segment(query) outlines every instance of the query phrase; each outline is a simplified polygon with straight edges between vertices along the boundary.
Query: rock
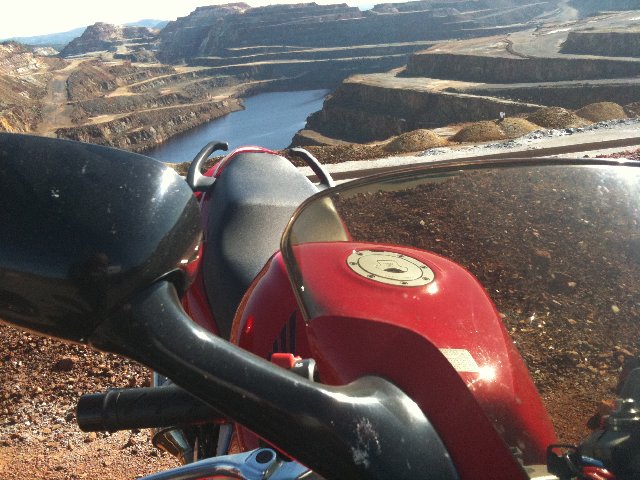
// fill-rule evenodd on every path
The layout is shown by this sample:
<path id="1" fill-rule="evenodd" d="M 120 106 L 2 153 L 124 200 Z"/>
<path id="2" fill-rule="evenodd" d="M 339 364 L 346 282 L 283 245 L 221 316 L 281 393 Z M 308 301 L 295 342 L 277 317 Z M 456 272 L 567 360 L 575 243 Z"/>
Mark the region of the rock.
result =
<path id="1" fill-rule="evenodd" d="M 53 366 L 54 371 L 66 372 L 70 372 L 73 368 L 77 359 L 70 357 L 63 357 L 55 362 Z"/>
<path id="2" fill-rule="evenodd" d="M 532 260 L 535 266 L 541 269 L 546 269 L 550 267 L 552 257 L 549 251 L 537 249 L 533 251 L 534 255 Z"/>
<path id="3" fill-rule="evenodd" d="M 556 272 L 551 274 L 552 279 L 549 285 L 550 291 L 553 293 L 567 293 L 576 286 L 576 282 L 572 281 L 571 277 L 563 273 Z"/>

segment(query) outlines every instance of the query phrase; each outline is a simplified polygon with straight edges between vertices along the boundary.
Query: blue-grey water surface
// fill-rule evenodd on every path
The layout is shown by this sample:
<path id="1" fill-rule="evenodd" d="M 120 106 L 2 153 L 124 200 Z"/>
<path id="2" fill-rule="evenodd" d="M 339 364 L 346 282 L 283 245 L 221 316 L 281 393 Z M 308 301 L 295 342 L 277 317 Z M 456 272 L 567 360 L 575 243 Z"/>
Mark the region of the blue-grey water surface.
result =
<path id="1" fill-rule="evenodd" d="M 282 149 L 289 145 L 294 134 L 304 127 L 307 115 L 321 109 L 324 98 L 329 90 L 309 90 L 305 91 L 262 93 L 244 100 L 245 110 L 233 112 L 225 116 L 189 130 L 146 152 L 144 154 L 166 162 L 178 162 L 191 161 L 204 145 L 213 140 L 228 141 L 230 149 L 244 145 L 257 145 L 272 149 Z"/>

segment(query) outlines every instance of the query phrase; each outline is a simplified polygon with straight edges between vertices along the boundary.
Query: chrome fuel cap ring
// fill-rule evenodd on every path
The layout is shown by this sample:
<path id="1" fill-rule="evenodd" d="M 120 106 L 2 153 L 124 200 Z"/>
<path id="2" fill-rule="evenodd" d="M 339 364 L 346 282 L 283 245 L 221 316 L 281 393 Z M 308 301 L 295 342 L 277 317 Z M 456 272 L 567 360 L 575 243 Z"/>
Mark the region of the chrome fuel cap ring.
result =
<path id="1" fill-rule="evenodd" d="M 347 265 L 354 272 L 361 276 L 370 280 L 389 285 L 412 287 L 427 285 L 435 280 L 435 274 L 428 266 L 419 260 L 410 256 L 393 252 L 383 251 L 361 250 L 352 252 L 347 259 Z"/>

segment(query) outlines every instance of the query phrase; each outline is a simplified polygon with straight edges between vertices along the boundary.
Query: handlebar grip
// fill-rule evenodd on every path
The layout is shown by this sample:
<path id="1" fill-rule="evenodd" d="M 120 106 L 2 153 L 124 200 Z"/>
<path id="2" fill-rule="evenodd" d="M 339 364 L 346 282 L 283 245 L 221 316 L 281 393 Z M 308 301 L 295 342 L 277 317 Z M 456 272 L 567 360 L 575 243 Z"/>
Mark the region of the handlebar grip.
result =
<path id="1" fill-rule="evenodd" d="M 88 432 L 128 430 L 139 428 L 157 428 L 202 423 L 223 417 L 218 411 L 188 393 L 179 387 L 174 385 L 159 387 L 133 388 L 121 389 L 111 389 L 104 393 L 88 394 L 81 396 L 78 402 L 76 412 L 77 422 L 81 430 Z"/>

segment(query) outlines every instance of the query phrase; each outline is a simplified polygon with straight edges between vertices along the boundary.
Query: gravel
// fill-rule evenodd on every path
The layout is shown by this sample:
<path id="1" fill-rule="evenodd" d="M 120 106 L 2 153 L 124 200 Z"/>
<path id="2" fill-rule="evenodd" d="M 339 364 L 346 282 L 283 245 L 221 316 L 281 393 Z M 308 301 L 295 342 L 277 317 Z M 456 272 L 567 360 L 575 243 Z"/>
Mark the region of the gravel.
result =
<path id="1" fill-rule="evenodd" d="M 75 406 L 81 394 L 100 392 L 112 387 L 148 386 L 150 374 L 144 367 L 115 356 L 98 353 L 77 345 L 71 345 L 18 330 L 12 327 L 0 324 L 0 477 L 4 480 L 22 480 L 26 478 L 46 478 L 50 480 L 109 478 L 115 480 L 130 479 L 178 465 L 174 459 L 152 447 L 148 431 L 108 433 L 82 433 L 75 422 Z"/>

